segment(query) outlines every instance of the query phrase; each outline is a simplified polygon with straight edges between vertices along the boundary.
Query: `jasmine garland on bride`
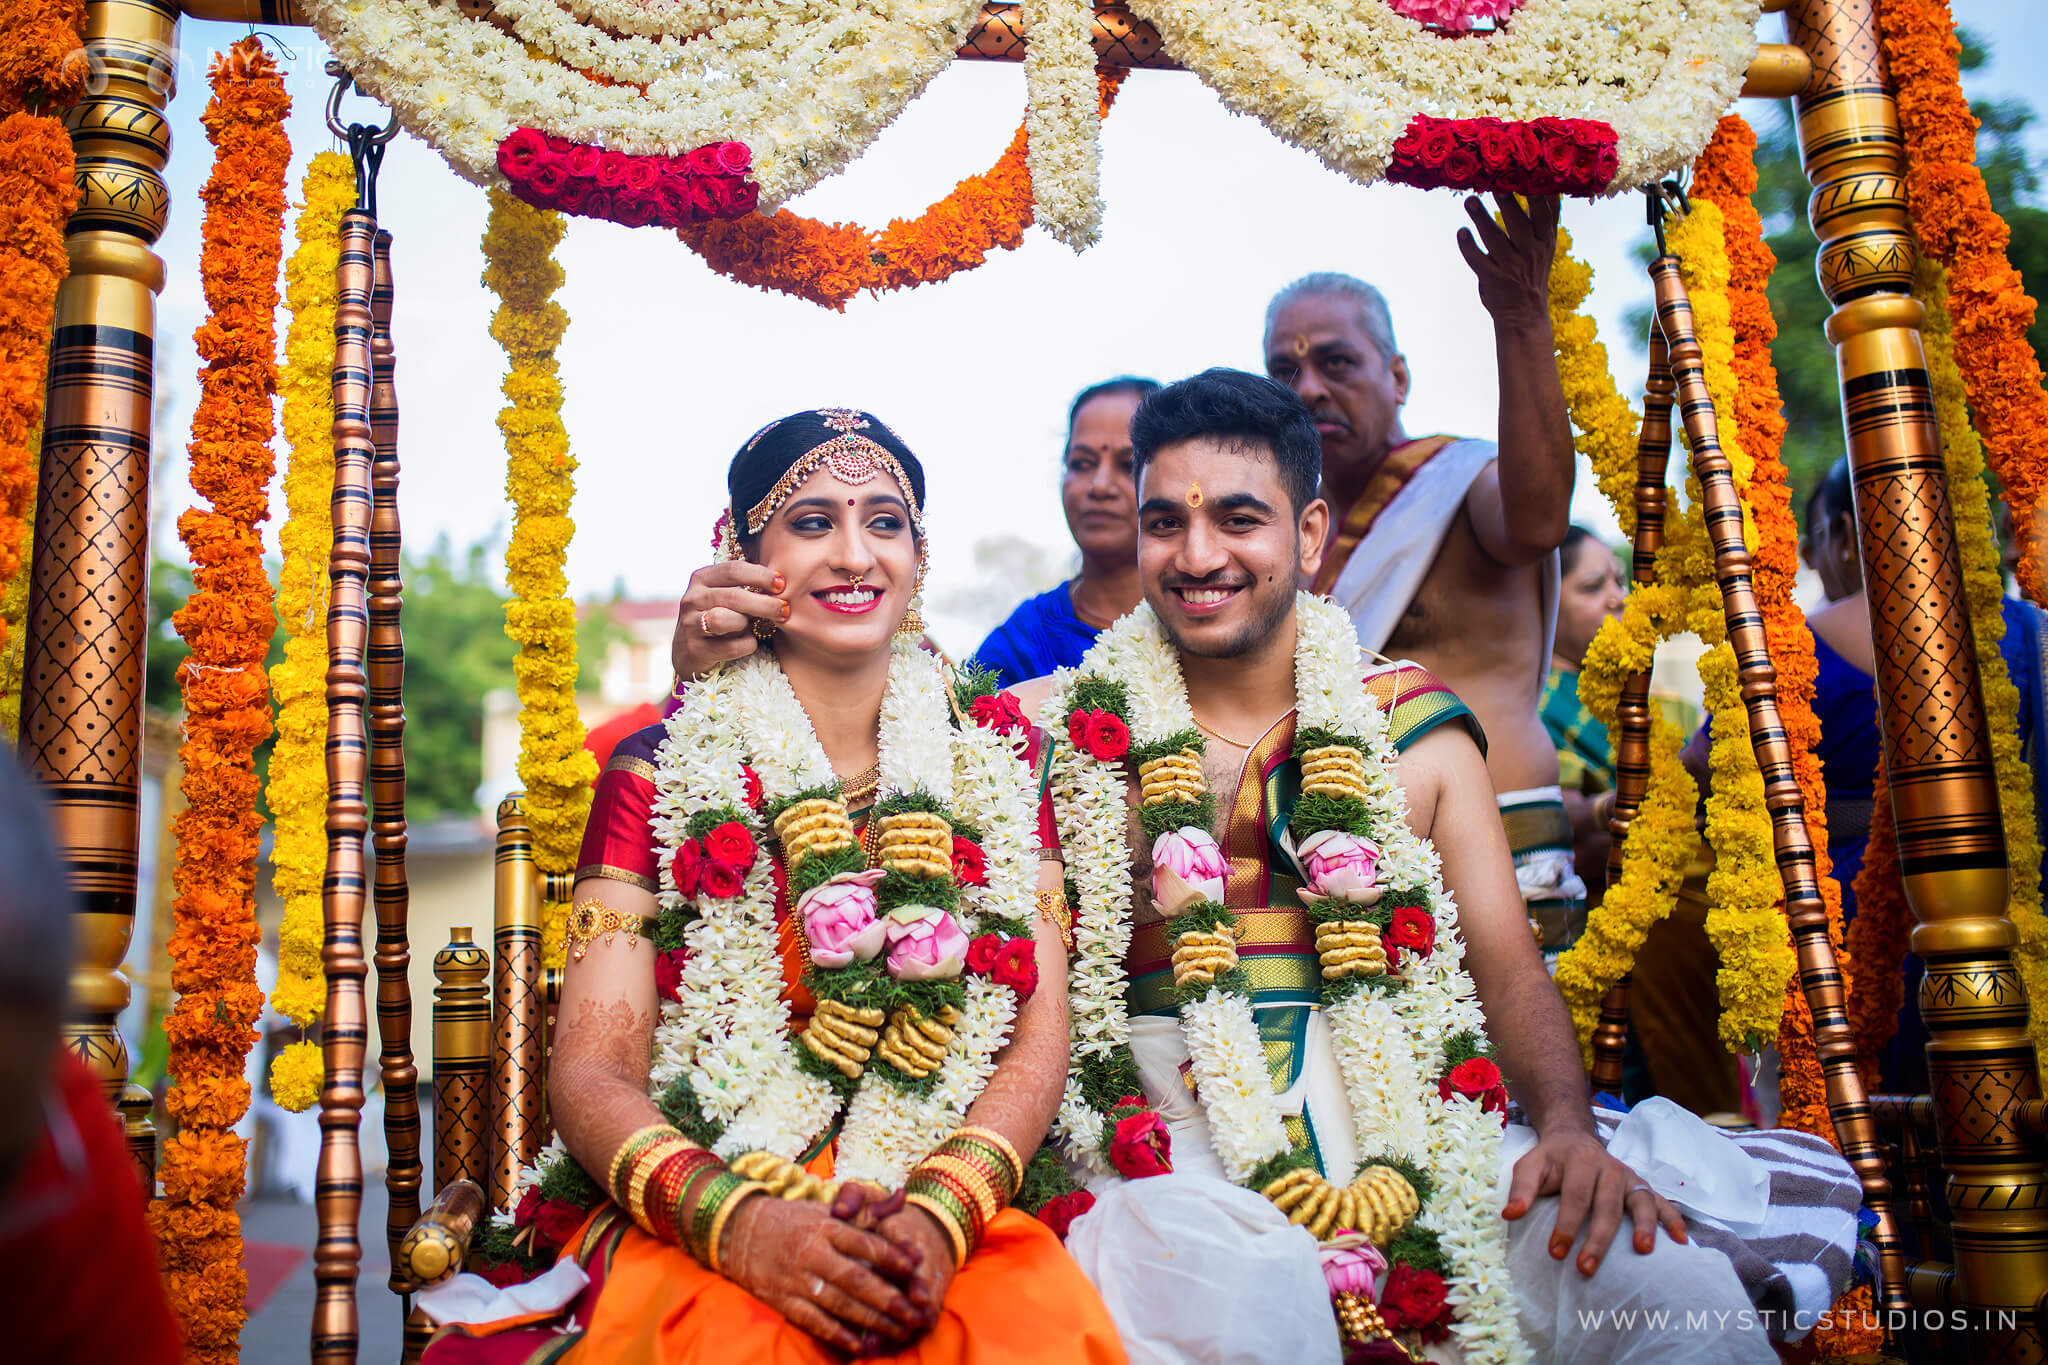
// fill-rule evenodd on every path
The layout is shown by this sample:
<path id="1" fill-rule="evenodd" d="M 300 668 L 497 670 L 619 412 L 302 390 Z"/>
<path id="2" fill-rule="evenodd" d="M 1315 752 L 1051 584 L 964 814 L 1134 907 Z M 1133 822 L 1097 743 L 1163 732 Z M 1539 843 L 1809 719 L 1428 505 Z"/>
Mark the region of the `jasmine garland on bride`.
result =
<path id="1" fill-rule="evenodd" d="M 1317 570 L 1329 532 L 1314 419 L 1291 391 L 1263 377 L 1215 369 L 1147 396 L 1132 421 L 1143 605 L 1103 634 L 1078 666 L 1016 689 L 1047 735 L 1046 766 L 1078 943 L 1071 971 L 1072 1063 L 1053 1141 L 1095 1203 L 1068 1226 L 1067 1246 L 1100 1290 L 1134 1361 L 1338 1360 L 1341 1331 L 1367 1359 L 1407 1360 L 1406 1344 L 1484 1360 L 1772 1362 L 1776 1354 L 1755 1310 L 1825 1309 L 1848 1281 L 1860 1191 L 1847 1164 L 1820 1138 L 1775 1132 L 1737 1143 L 1655 1100 L 1627 1118 L 1593 1110 L 1569 1017 L 1532 940 L 1471 712 L 1415 664 L 1366 669 L 1345 612 L 1296 588 Z M 1722 1312 L 1728 1331 L 1677 1333 L 1614 1309 Z M 1503 1127 L 1511 1093 L 1523 1117 Z"/>
<path id="2" fill-rule="evenodd" d="M 870 413 L 830 408 L 796 414 L 763 427 L 731 461 L 722 556 L 762 566 L 788 605 L 752 633 L 767 646 L 697 681 L 672 716 L 621 743 L 600 781 L 579 861 L 567 969 L 547 1082 L 559 1139 L 522 1178 L 514 1209 L 500 1211 L 491 1236 L 540 1274 L 520 1304 L 451 1314 L 425 1357 L 436 1365 L 529 1358 L 597 1362 L 832 1361 L 848 1355 L 932 1362 L 1124 1361 L 1103 1303 L 1044 1223 L 1007 1207 L 1057 1108 L 1066 1071 L 1067 991 L 1058 865 L 1040 857 L 1050 831 L 1026 755 L 1033 741 L 1014 710 L 962 683 L 918 645 L 925 551 L 924 472 L 904 443 Z"/>

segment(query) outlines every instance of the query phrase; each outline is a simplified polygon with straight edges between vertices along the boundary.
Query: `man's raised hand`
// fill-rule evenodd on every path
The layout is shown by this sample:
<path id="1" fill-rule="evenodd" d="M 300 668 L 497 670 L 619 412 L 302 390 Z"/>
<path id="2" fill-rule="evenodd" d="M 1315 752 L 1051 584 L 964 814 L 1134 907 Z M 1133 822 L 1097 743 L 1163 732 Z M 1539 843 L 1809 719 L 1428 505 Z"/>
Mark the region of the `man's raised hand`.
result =
<path id="1" fill-rule="evenodd" d="M 1497 195 L 1499 222 L 1487 212 L 1483 199 L 1470 195 L 1464 204 L 1474 226 L 1458 231 L 1458 247 L 1478 279 L 1479 295 L 1497 325 L 1548 323 L 1549 280 L 1561 205 L 1557 196 L 1530 196 L 1526 210 L 1515 195 Z"/>
<path id="2" fill-rule="evenodd" d="M 693 573 L 681 601 L 672 646 L 672 661 L 677 679 L 686 683 L 705 674 L 714 665 L 745 657 L 759 646 L 752 628 L 756 620 L 779 624 L 789 617 L 788 603 L 776 595 L 786 588 L 782 575 L 769 568 L 741 560 L 706 565 Z"/>

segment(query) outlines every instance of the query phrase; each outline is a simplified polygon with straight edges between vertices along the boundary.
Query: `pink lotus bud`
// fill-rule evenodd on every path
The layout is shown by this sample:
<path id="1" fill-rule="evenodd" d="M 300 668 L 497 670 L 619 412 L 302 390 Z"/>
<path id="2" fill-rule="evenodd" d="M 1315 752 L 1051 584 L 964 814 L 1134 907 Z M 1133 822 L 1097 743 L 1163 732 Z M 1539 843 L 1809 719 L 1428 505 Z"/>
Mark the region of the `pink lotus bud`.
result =
<path id="1" fill-rule="evenodd" d="M 813 962 L 820 967 L 838 968 L 873 959 L 884 947 L 887 926 L 879 919 L 874 887 L 884 873 L 879 870 L 841 874 L 803 894 L 797 906 Z"/>
<path id="2" fill-rule="evenodd" d="M 1206 830 L 1191 826 L 1161 834 L 1152 846 L 1152 891 L 1155 905 L 1165 917 L 1172 917 L 1200 901 L 1222 902 L 1229 868 L 1214 837 Z"/>
<path id="3" fill-rule="evenodd" d="M 899 980 L 947 979 L 960 976 L 970 941 L 955 920 L 945 910 L 926 906 L 906 905 L 892 910 L 885 923 L 889 950 L 886 969 Z"/>
<path id="4" fill-rule="evenodd" d="M 1365 1238 L 1355 1234 L 1340 1236 L 1334 1243 L 1323 1246 L 1320 1254 L 1329 1294 L 1350 1293 L 1370 1301 L 1374 1300 L 1376 1279 L 1388 1267 L 1384 1256 Z"/>
<path id="5" fill-rule="evenodd" d="M 1298 853 L 1310 879 L 1304 899 L 1334 900 L 1370 906 L 1380 899 L 1381 891 L 1375 880 L 1375 866 L 1381 855 L 1380 848 L 1369 839 L 1333 830 L 1324 830 L 1310 837 L 1299 846 Z"/>

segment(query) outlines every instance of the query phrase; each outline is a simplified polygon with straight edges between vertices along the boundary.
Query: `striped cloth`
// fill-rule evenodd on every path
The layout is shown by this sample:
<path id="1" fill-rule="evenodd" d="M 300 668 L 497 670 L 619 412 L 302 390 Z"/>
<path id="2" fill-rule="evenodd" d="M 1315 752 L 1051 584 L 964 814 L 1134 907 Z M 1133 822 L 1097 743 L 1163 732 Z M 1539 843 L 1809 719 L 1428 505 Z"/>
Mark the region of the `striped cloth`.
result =
<path id="1" fill-rule="evenodd" d="M 1760 1231 L 1740 1236 L 1723 1223 L 1686 1212 L 1686 1225 L 1693 1240 L 1728 1256 L 1772 1339 L 1796 1342 L 1851 1284 L 1862 1187 L 1847 1161 L 1823 1138 L 1792 1130 L 1727 1131 L 1724 1135 L 1765 1168 L 1769 1176 L 1769 1205 Z M 1594 1110 L 1602 1143 L 1609 1141 L 1624 1115 L 1608 1109 Z"/>

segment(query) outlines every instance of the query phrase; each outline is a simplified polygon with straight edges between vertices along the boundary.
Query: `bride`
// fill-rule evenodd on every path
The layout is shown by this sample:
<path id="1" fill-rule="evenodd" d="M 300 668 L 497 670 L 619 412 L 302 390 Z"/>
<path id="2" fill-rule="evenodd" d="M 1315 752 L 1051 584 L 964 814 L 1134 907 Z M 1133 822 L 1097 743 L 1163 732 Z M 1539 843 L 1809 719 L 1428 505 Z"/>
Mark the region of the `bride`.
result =
<path id="1" fill-rule="evenodd" d="M 526 1317 L 444 1330 L 426 1356 L 433 1363 L 503 1358 L 511 1332 L 571 1333 L 570 1361 L 823 1360 L 892 1354 L 920 1361 L 1121 1361 L 1124 1357 L 1101 1301 L 1045 1225 L 1007 1206 L 1060 1101 L 1067 1070 L 1066 965 L 1057 862 L 1041 862 L 1040 815 L 1015 709 L 978 700 L 916 642 L 925 553 L 922 468 L 894 433 L 866 412 L 826 409 L 787 416 L 757 432 L 731 462 L 721 551 L 773 571 L 781 619 L 756 625 L 768 647 L 695 683 L 670 718 L 621 743 L 600 781 L 581 855 L 548 1092 L 560 1139 L 523 1178 L 511 1228 L 522 1249 L 576 1262 L 590 1283 L 547 1324 Z"/>

